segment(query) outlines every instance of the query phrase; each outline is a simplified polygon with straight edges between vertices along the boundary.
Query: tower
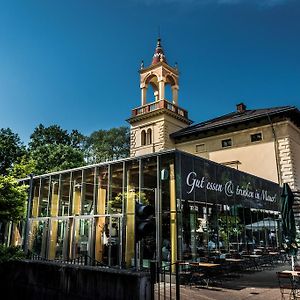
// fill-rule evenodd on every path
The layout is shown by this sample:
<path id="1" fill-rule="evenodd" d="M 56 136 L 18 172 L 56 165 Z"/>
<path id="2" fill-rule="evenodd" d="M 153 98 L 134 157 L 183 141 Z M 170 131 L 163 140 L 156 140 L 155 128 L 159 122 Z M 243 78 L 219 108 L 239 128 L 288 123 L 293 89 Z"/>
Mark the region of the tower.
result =
<path id="1" fill-rule="evenodd" d="M 141 106 L 133 109 L 131 117 L 127 121 L 131 124 L 130 135 L 130 154 L 132 157 L 174 148 L 176 144 L 170 139 L 170 134 L 181 129 L 186 127 L 192 123 L 188 118 L 188 112 L 178 106 L 178 97 L 179 83 L 178 85 L 179 73 L 177 67 L 171 67 L 167 62 L 161 43 L 161 39 L 158 38 L 156 48 L 153 57 L 151 65 L 145 68 L 142 61 L 140 72 Z M 147 99 L 149 88 L 153 91 L 152 99 Z M 166 89 L 169 86 L 171 90 L 170 95 L 166 95 Z M 168 97 L 172 99 L 166 99 Z"/>

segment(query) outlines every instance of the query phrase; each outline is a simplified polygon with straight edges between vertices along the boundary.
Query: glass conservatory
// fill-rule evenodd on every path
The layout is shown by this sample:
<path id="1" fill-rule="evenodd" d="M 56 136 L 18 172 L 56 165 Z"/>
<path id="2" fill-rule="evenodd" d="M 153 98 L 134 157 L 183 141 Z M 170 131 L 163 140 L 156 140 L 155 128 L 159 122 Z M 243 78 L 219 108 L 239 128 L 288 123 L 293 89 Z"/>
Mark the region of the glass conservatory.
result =
<path id="1" fill-rule="evenodd" d="M 277 184 L 183 152 L 174 150 L 94 165 L 34 177 L 22 182 L 31 185 L 28 209 L 27 229 L 23 230 L 25 248 L 42 257 L 55 260 L 70 260 L 86 255 L 108 266 L 128 268 L 138 265 L 147 267 L 150 260 L 157 260 L 161 263 L 183 260 L 199 259 L 217 251 L 223 253 L 234 251 L 248 251 L 255 247 L 270 247 L 275 248 L 280 244 L 278 231 L 279 213 L 278 208 L 280 189 Z M 153 214 L 145 221 L 154 223 L 153 230 L 146 231 L 138 240 L 136 236 L 137 227 L 136 208 L 138 203 L 153 207 Z"/>

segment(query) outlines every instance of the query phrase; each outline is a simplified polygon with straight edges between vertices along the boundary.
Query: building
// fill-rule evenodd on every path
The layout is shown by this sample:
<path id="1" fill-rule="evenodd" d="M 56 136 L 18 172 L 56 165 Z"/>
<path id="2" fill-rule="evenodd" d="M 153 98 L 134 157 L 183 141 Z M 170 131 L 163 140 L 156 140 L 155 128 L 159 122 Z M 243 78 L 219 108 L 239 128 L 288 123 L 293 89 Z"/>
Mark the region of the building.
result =
<path id="1" fill-rule="evenodd" d="M 24 248 L 43 258 L 67 261 L 86 256 L 105 265 L 119 267 L 148 266 L 150 260 L 156 260 L 163 264 L 186 259 L 196 260 L 219 253 L 250 251 L 256 246 L 274 248 L 281 244 L 279 204 L 280 190 L 278 183 L 289 182 L 294 189 L 299 188 L 299 161 L 295 155 L 299 149 L 299 111 L 293 107 L 274 108 L 263 110 L 247 110 L 244 104 L 238 104 L 236 112 L 205 122 L 193 125 L 186 110 L 178 106 L 178 69 L 168 65 L 159 38 L 151 65 L 146 67 L 142 64 L 140 72 L 141 106 L 134 109 L 128 121 L 131 126 L 131 158 L 37 176 L 21 181 L 30 185 L 27 223 L 23 235 Z M 16 244 L 20 229 L 15 225 L 8 233 L 10 244 Z M 153 90 L 152 102 L 147 102 L 148 88 Z"/>
<path id="2" fill-rule="evenodd" d="M 24 183 L 31 183 L 32 191 L 29 204 L 29 216 L 24 241 L 27 250 L 42 258 L 63 261 L 77 260 L 84 256 L 108 266 L 129 268 L 137 265 L 148 267 L 150 260 L 157 260 L 163 264 L 186 259 L 197 260 L 219 252 L 223 253 L 249 251 L 255 246 L 275 248 L 280 244 L 279 215 L 278 208 L 280 189 L 277 184 L 178 150 L 169 150 L 141 156 L 33 177 L 31 181 L 25 180 Z M 16 230 L 12 230 L 11 244 L 13 244 Z M 152 208 L 149 213 L 139 208 Z M 269 239 L 271 232 L 275 236 Z M 147 229 L 151 223 L 152 229 Z"/>
<path id="3" fill-rule="evenodd" d="M 235 111 L 219 117 L 192 125 L 188 117 L 188 112 L 178 106 L 178 93 L 179 85 L 178 70 L 168 65 L 159 39 L 150 67 L 140 69 L 141 106 L 132 110 L 132 116 L 128 120 L 131 126 L 131 156 L 136 156 L 168 149 L 178 149 L 243 171 L 281 184 L 287 182 L 294 191 L 300 191 L 300 112 L 296 107 L 288 106 L 263 109 L 247 109 L 245 104 L 241 103 L 237 105 Z M 153 89 L 153 97 L 147 104 L 146 91 L 151 85 Z M 166 93 L 167 86 L 171 87 L 172 92 L 167 100 Z"/>

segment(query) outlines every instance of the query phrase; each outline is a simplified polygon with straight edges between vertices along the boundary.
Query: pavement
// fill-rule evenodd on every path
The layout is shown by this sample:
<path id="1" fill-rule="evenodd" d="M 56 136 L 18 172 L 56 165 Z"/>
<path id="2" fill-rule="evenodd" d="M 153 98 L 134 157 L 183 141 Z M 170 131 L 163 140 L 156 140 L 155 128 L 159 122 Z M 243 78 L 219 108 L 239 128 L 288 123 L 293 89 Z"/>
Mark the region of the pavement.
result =
<path id="1" fill-rule="evenodd" d="M 257 271 L 250 273 L 245 273 L 238 277 L 232 278 L 231 280 L 225 281 L 220 285 L 206 288 L 183 286 L 180 287 L 180 300 L 191 300 L 195 299 L 212 300 L 253 300 L 262 300 L 260 299 L 269 300 L 274 300 L 281 299 L 281 295 L 276 274 L 277 271 L 290 270 L 291 266 L 288 264 L 283 265 L 279 265 L 271 269 L 267 269 L 262 271 Z M 167 286 L 166 297 L 161 294 L 161 297 L 154 297 L 157 299 L 176 299 L 175 286 L 172 285 L 171 297 Z"/>

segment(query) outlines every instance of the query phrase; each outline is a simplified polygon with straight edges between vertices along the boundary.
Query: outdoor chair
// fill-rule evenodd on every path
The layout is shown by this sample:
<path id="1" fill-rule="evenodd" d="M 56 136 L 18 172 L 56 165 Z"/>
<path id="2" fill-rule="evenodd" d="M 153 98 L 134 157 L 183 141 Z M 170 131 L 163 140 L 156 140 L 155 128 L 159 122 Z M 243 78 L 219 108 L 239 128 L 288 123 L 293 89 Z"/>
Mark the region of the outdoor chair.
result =
<path id="1" fill-rule="evenodd" d="M 277 272 L 277 276 L 280 290 L 281 294 L 281 298 L 282 300 L 287 299 L 295 299 L 299 298 L 300 299 L 296 285 L 292 275 L 293 274 L 281 272 Z"/>
<path id="2" fill-rule="evenodd" d="M 300 273 L 300 266 L 299 265 L 295 265 L 294 267 L 294 271 L 298 271 L 297 272 L 299 271 Z"/>

